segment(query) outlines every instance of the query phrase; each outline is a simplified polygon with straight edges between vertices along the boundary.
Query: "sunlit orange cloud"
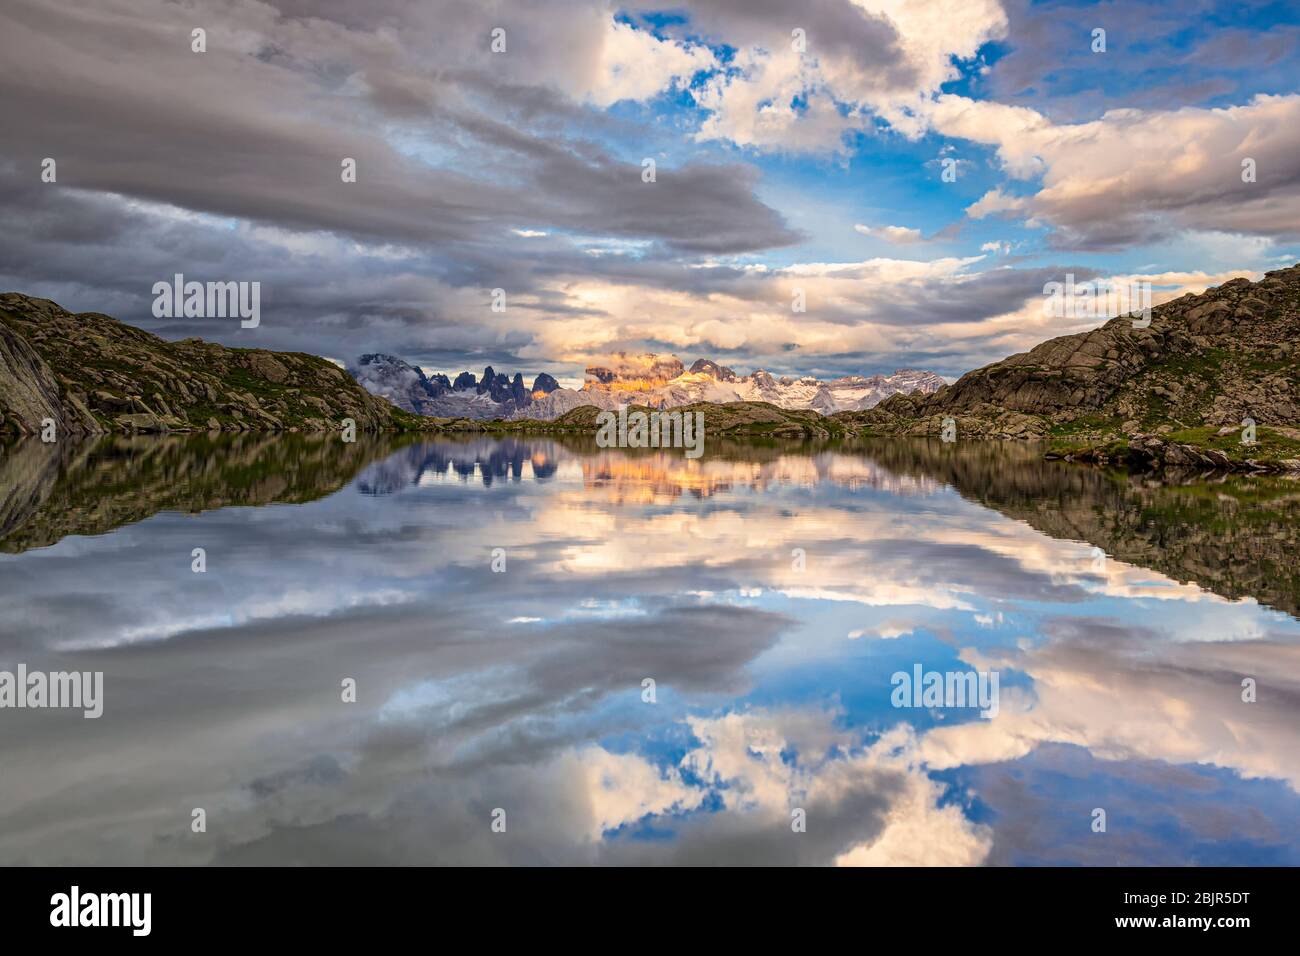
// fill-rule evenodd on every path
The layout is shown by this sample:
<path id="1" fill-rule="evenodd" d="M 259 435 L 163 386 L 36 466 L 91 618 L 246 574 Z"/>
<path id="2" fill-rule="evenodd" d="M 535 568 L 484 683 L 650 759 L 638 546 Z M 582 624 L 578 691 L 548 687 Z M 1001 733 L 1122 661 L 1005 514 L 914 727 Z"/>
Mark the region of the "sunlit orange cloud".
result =
<path id="1" fill-rule="evenodd" d="M 1107 317 L 1066 319 L 1045 314 L 1042 289 L 1026 288 L 1022 300 L 1006 302 L 1006 311 L 984 319 L 914 325 L 891 322 L 877 311 L 881 302 L 920 296 L 930 287 L 950 287 L 955 295 L 986 261 L 985 256 L 928 260 L 881 259 L 836 263 L 799 263 L 783 268 L 750 268 L 731 292 L 708 288 L 697 292 L 648 286 L 629 280 L 620 284 L 573 275 L 549 290 L 577 310 L 591 310 L 593 314 L 524 321 L 535 338 L 522 354 L 548 358 L 577 367 L 603 364 L 615 351 L 640 350 L 645 342 L 664 343 L 682 358 L 709 357 L 733 350 L 745 353 L 747 367 L 781 367 L 790 361 L 789 343 L 797 343 L 800 364 L 815 364 L 817 359 L 845 353 L 865 353 L 864 364 L 887 366 L 906 351 L 941 347 L 962 357 L 963 371 L 1029 349 L 1046 339 L 1098 327 Z M 1188 272 L 1138 273 L 1097 277 L 1117 284 L 1151 282 L 1153 306 L 1240 276 L 1259 278 L 1251 270 L 1231 270 L 1218 273 Z M 804 296 L 806 312 L 792 312 L 791 303 L 796 290 Z M 617 386 L 632 391 L 654 383 L 640 382 Z"/>

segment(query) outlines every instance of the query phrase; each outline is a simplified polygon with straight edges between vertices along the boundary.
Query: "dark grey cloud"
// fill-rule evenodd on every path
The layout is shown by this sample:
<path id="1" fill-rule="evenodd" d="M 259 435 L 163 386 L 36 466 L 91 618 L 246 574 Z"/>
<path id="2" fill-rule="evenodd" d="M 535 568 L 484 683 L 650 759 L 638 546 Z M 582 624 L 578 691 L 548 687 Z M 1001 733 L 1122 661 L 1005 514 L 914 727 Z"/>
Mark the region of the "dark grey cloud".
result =
<path id="1" fill-rule="evenodd" d="M 367 351 L 387 351 L 432 368 L 479 371 L 486 364 L 531 375 L 558 367 L 534 356 L 540 325 L 554 318 L 601 314 L 614 323 L 624 318 L 594 307 L 579 307 L 559 293 L 574 276 L 615 286 L 680 291 L 702 302 L 717 293 L 767 308 L 786 296 L 781 277 L 722 264 L 689 269 L 675 256 L 589 256 L 560 236 L 528 239 L 510 235 L 491 248 L 473 244 L 432 247 L 427 257 L 409 247 L 396 256 L 355 250 L 347 239 L 315 233 L 302 240 L 263 235 L 248 226 L 229 226 L 157 214 L 114 197 L 86 191 L 58 190 L 0 166 L 0 202 L 29 216 L 31 227 L 0 232 L 0 286 L 44 295 L 75 311 L 102 311 L 171 339 L 195 335 L 235 345 L 307 350 L 348 361 Z M 896 286 L 864 282 L 861 296 L 844 307 L 817 302 L 816 318 L 851 327 L 864 322 L 922 330 L 933 324 L 984 321 L 1040 296 L 1043 283 L 1072 271 L 1081 282 L 1096 270 L 1064 265 L 1052 268 L 1008 268 L 973 274 L 956 281 L 947 276 Z M 859 374 L 911 366 L 957 375 L 971 367 L 970 341 L 950 346 L 922 333 L 913 346 L 902 345 L 883 355 L 851 350 L 808 357 L 796 349 L 781 360 L 756 362 L 751 352 L 701 345 L 695 355 L 733 361 L 742 369 L 761 364 L 777 373 Z M 179 270 L 189 278 L 234 277 L 262 281 L 263 319 L 258 330 L 207 319 L 155 319 L 150 313 L 152 284 Z M 512 311 L 505 324 L 488 326 L 491 288 L 506 288 Z M 674 345 L 647 343 L 643 347 L 674 351 Z M 995 344 L 987 350 L 994 359 L 1007 350 Z"/>
<path id="2" fill-rule="evenodd" d="M 1121 4 L 1033 3 L 1028 0 L 1002 0 L 1009 26 L 1003 52 L 981 82 L 989 94 L 1000 101 L 1035 107 L 1059 123 L 1093 120 L 1108 110 L 1124 108 L 1167 109 L 1208 104 L 1225 105 L 1229 96 L 1241 101 L 1258 92 L 1292 92 L 1295 72 L 1287 67 L 1300 39 L 1300 26 L 1280 22 L 1265 31 L 1218 25 L 1242 9 L 1242 4 L 1229 11 L 1217 0 L 1193 0 L 1176 4 L 1142 0 Z M 1107 53 L 1092 53 L 1092 31 L 1098 27 L 1107 30 Z"/>
<path id="3" fill-rule="evenodd" d="M 346 818 L 354 800 L 376 815 L 422 781 L 444 781 L 448 814 L 468 809 L 480 777 L 526 777 L 523 767 L 545 765 L 551 756 L 584 741 L 585 731 L 565 723 L 613 696 L 639 703 L 641 675 L 656 674 L 662 692 L 736 692 L 744 687 L 738 672 L 774 641 L 782 619 L 750 609 L 672 610 L 640 620 L 539 629 L 508 625 L 486 612 L 492 598 L 481 587 L 472 607 L 453 607 L 447 598 L 466 589 L 448 586 L 436 598 L 391 610 L 341 611 L 325 617 L 290 615 L 114 649 L 71 654 L 25 653 L 30 668 L 102 670 L 105 674 L 106 715 L 95 722 L 57 712 L 5 711 L 5 781 L 0 786 L 0 814 L 8 840 L 0 840 L 0 856 L 9 862 L 205 860 L 264 831 L 276 821 L 275 805 L 301 803 L 294 812 L 307 816 L 318 800 Z M 172 842 L 186 830 L 190 806 L 207 807 L 218 841 Z M 95 830 L 94 818 L 138 812 L 128 847 L 113 848 L 118 829 Z M 357 680 L 359 700 L 354 709 L 339 700 L 340 679 Z M 517 807 L 505 785 L 490 794 L 480 819 L 501 802 Z M 424 830 L 395 812 L 386 827 L 392 832 Z M 603 732 L 636 725 L 630 716 L 601 724 Z M 111 753 L 123 778 L 115 785 L 103 761 Z M 239 789 L 246 789 L 262 805 L 244 808 Z M 449 855 L 416 841 L 435 860 L 450 861 Z M 58 768 L 48 767 L 46 753 L 60 753 Z M 94 812 L 81 801 L 94 792 Z M 69 786 L 79 778 L 89 789 Z"/>
<path id="4" fill-rule="evenodd" d="M 1029 302 L 1042 299 L 1044 284 L 1051 281 L 1063 282 L 1066 274 L 1073 274 L 1080 283 L 1099 275 L 1093 267 L 1067 265 L 996 269 L 966 275 L 955 281 L 945 279 L 903 287 L 884 287 L 873 291 L 870 300 L 862 302 L 862 311 L 819 308 L 818 317 L 853 325 L 865 318 L 878 324 L 917 327 L 941 324 L 979 323 L 991 318 L 1011 312 Z"/>
<path id="5" fill-rule="evenodd" d="M 914 68 L 903 52 L 897 30 L 887 18 L 864 9 L 849 0 L 804 0 L 795 6 L 784 0 L 687 0 L 673 3 L 653 0 L 642 8 L 670 11 L 688 10 L 690 14 L 689 32 L 702 34 L 735 46 L 755 46 L 769 50 L 789 48 L 794 28 L 805 32 L 808 49 L 818 57 L 853 67 L 857 85 L 885 89 L 913 86 L 919 81 Z"/>
<path id="6" fill-rule="evenodd" d="M 757 172 L 749 166 L 661 156 L 660 134 L 587 108 L 581 100 L 581 82 L 589 82 L 605 21 L 599 4 L 560 1 L 514 5 L 508 57 L 486 52 L 488 29 L 501 18 L 475 3 L 245 6 L 102 3 L 92 12 L 78 4 L 16 3 L 5 7 L 0 46 L 7 67 L 0 79 L 0 121 L 26 134 L 7 139 L 0 165 L 6 212 L 0 271 L 5 287 L 48 296 L 74 308 L 106 311 L 148 328 L 151 284 L 174 274 L 262 281 L 269 326 L 258 344 L 319 350 L 347 359 L 376 346 L 433 356 L 490 350 L 475 302 L 500 286 L 522 301 L 541 288 L 532 266 L 535 248 L 510 230 L 520 228 L 635 242 L 652 259 L 761 250 L 797 240 L 778 214 L 756 198 Z M 176 323 L 157 329 L 165 335 L 238 339 L 228 330 Z M 563 255 L 568 273 L 582 273 L 590 258 L 570 247 Z M 208 53 L 191 52 L 189 29 L 208 29 Z M 657 183 L 642 183 L 640 159 L 657 156 Z M 44 157 L 58 161 L 58 183 L 39 181 Z M 527 322 L 501 351 L 505 356 L 528 343 Z M 358 182 L 341 182 L 342 158 L 357 160 Z M 542 303 L 545 314 L 564 314 L 562 305 Z"/>

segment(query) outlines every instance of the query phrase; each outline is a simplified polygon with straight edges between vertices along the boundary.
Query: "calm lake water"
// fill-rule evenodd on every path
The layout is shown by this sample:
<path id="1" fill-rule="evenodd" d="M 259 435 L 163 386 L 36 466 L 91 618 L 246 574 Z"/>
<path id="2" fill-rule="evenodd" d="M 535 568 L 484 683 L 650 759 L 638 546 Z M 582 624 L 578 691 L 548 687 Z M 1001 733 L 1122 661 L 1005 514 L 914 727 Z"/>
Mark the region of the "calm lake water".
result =
<path id="1" fill-rule="evenodd" d="M 833 448 L 709 446 L 701 460 L 534 439 L 342 444 L 337 438 L 115 439 L 79 449 L 26 443 L 0 457 L 0 670 L 103 672 L 103 717 L 56 709 L 0 709 L 0 864 L 781 863 L 816 864 L 1300 864 L 1300 482 L 1187 477 L 1177 485 L 1046 461 L 1029 445 L 892 442 Z M 919 673 L 997 675 L 996 716 L 971 706 L 898 706 L 897 677 Z"/>

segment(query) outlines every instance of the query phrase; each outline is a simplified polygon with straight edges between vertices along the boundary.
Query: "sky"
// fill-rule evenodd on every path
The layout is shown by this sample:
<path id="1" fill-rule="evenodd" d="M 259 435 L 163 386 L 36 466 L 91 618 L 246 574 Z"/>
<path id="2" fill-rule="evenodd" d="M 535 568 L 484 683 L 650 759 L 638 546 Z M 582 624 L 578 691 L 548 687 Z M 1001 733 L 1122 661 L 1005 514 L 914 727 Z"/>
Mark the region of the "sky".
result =
<path id="1" fill-rule="evenodd" d="M 1045 317 L 1043 285 L 1066 277 L 1151 281 L 1156 301 L 1300 261 L 1300 6 L 1283 2 L 1028 3 L 1023 0 L 720 0 L 622 5 L 596 0 L 370 0 L 100 0 L 7 0 L 0 13 L 0 288 L 51 298 L 71 310 L 104 312 L 173 340 L 193 335 L 237 346 L 306 351 L 347 362 L 366 352 L 387 351 L 433 371 L 549 372 L 568 382 L 613 352 L 661 352 L 783 374 L 869 374 L 919 366 L 950 377 L 1100 321 Z M 180 272 L 187 280 L 260 282 L 262 320 L 256 329 L 225 318 L 155 319 L 152 287 Z M 343 160 L 355 160 L 356 182 L 344 182 Z"/>

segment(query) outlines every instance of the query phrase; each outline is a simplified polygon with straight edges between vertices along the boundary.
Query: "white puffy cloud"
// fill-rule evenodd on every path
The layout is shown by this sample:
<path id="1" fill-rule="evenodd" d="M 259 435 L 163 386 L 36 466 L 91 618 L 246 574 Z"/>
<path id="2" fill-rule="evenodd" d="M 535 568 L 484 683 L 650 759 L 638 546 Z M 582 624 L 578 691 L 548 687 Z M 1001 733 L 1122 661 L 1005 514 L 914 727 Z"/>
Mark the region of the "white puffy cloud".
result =
<path id="1" fill-rule="evenodd" d="M 1041 185 L 1026 195 L 1014 195 L 997 186 L 966 209 L 970 217 L 1013 216 L 1054 229 L 1057 244 L 1080 246 L 1128 245 L 1187 230 L 1216 231 L 1279 238 L 1300 236 L 1300 93 L 1281 96 L 1259 95 L 1244 105 L 1211 109 L 1188 107 L 1175 110 L 1114 110 L 1091 122 L 1056 126 L 1034 111 L 944 95 L 928 107 L 924 120 L 939 132 L 996 147 L 998 159 L 1010 175 L 1024 180 L 1041 176 Z M 1255 182 L 1244 181 L 1243 163 L 1253 162 Z"/>
<path id="2" fill-rule="evenodd" d="M 687 80 L 698 71 L 714 68 L 718 65 L 713 54 L 706 46 L 681 44 L 615 20 L 611 16 L 601 49 L 599 71 L 586 92 L 587 97 L 598 105 L 607 106 L 624 99 L 643 101 Z"/>
<path id="3" fill-rule="evenodd" d="M 855 224 L 854 229 L 861 234 L 878 237 L 895 244 L 912 244 L 922 242 L 923 238 L 921 231 L 914 228 L 892 225 L 873 227 L 860 224 Z"/>
<path id="4" fill-rule="evenodd" d="M 849 830 L 844 837 L 851 843 L 828 861 L 843 866 L 978 865 L 986 858 L 993 842 L 990 828 L 970 821 L 956 804 L 939 805 L 944 790 L 914 761 L 905 730 L 892 731 L 865 749 L 855 747 L 852 736 L 834 729 L 833 714 L 818 711 L 732 712 L 721 717 L 688 719 L 693 733 L 702 743 L 681 761 L 705 781 L 721 788 L 718 793 L 727 811 L 768 820 L 770 826 L 788 828 L 792 808 L 801 807 L 810 812 L 810 827 L 818 825 L 824 816 L 834 816 L 834 809 L 867 792 L 882 796 L 881 826 L 858 839 Z M 798 761 L 786 761 L 782 755 L 791 750 L 799 755 Z"/>
<path id="5" fill-rule="evenodd" d="M 1194 763 L 1230 768 L 1245 778 L 1278 778 L 1300 792 L 1300 751 L 1295 706 L 1300 680 L 1300 647 L 1268 640 L 1170 642 L 1117 623 L 1062 619 L 1051 625 L 1053 638 L 1041 644 L 994 652 L 985 658 L 963 655 L 982 668 L 1013 668 L 1032 677 L 1032 692 L 1002 688 L 1000 714 L 993 719 L 936 728 L 919 737 L 917 759 L 934 769 L 1018 759 L 1047 742 L 1085 746 L 1096 758 L 1116 760 L 1154 759 L 1172 763 Z M 1241 700 L 1241 678 L 1254 675 L 1264 689 L 1254 704 Z"/>
<path id="6" fill-rule="evenodd" d="M 739 47 L 730 69 L 713 77 L 696 98 L 710 115 L 697 134 L 701 140 L 722 139 L 740 145 L 800 152 L 837 150 L 846 131 L 867 127 L 872 113 L 903 117 L 915 103 L 937 92 L 942 84 L 959 76 L 954 60 L 971 60 L 984 42 L 1004 36 L 1009 22 L 998 0 L 973 0 L 956 5 L 938 0 L 816 0 L 794 10 L 781 4 L 696 0 L 688 5 L 695 26 Z M 791 35 L 794 28 L 804 31 L 805 48 L 797 49 Z"/>
<path id="7" fill-rule="evenodd" d="M 648 815 L 683 812 L 697 808 L 704 799 L 705 791 L 687 786 L 676 769 L 670 768 L 663 772 L 647 759 L 635 754 L 616 754 L 599 747 L 590 747 L 567 753 L 560 758 L 564 770 L 580 781 L 590 807 L 589 838 L 599 840 L 603 833 L 637 821 Z"/>
<path id="8" fill-rule="evenodd" d="M 742 72 L 715 74 L 695 95 L 697 104 L 710 114 L 701 125 L 696 137 L 699 141 L 724 140 L 736 145 L 810 152 L 836 150 L 844 133 L 862 122 L 858 118 L 841 113 L 833 100 L 819 85 L 815 69 L 798 54 L 788 50 L 773 53 L 749 48 L 737 54 L 734 67 Z M 801 96 L 805 101 L 801 108 L 795 104 Z"/>
<path id="9" fill-rule="evenodd" d="M 633 269 L 611 277 L 568 275 L 555 279 L 548 295 L 568 308 L 559 316 L 531 323 L 536 338 L 523 355 L 544 355 L 580 368 L 616 351 L 670 350 L 684 359 L 738 352 L 746 358 L 732 361 L 739 372 L 760 366 L 778 371 L 838 362 L 836 355 L 854 354 L 852 372 L 878 365 L 891 369 L 911 364 L 952 375 L 1030 348 L 1046 339 L 1095 327 L 1105 319 L 1065 319 L 1044 315 L 1044 283 L 1065 280 L 1067 268 L 1002 268 L 974 271 L 989 258 L 985 255 L 916 259 L 888 256 L 856 261 L 796 263 L 785 267 L 682 269 L 681 281 L 639 281 Z M 1149 280 L 1154 305 L 1241 276 L 1259 278 L 1254 269 L 1217 272 L 1186 271 L 1100 276 L 1118 285 Z M 796 290 L 802 291 L 807 311 L 797 314 L 790 309 Z"/>

